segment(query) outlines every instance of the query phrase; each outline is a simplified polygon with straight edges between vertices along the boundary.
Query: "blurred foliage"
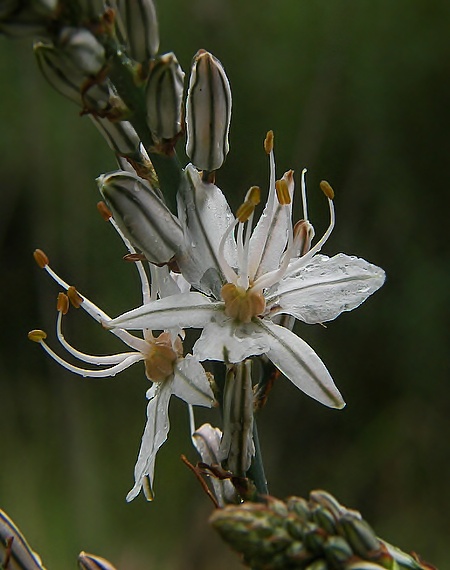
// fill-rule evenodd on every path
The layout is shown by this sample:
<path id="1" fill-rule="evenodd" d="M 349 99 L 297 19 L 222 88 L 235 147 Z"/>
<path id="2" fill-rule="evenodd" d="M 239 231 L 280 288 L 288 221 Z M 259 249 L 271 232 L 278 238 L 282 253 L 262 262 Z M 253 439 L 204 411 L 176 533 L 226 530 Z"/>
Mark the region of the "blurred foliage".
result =
<path id="1" fill-rule="evenodd" d="M 442 0 L 281 0 L 276 3 L 265 0 L 168 0 L 158 3 L 163 51 L 174 50 L 186 72 L 193 54 L 201 47 L 212 51 L 224 64 L 232 85 L 234 100 L 230 154 L 217 180 L 236 205 L 251 184 L 267 185 L 267 166 L 261 143 L 267 129 L 275 130 L 278 174 L 291 167 L 298 173 L 307 165 L 311 218 L 319 234 L 327 225 L 327 208 L 317 183 L 326 177 L 336 190 L 337 227 L 324 253 L 344 252 L 361 256 L 387 269 L 385 287 L 358 310 L 322 328 L 302 326 L 298 330 L 326 362 L 349 405 L 341 412 L 327 410 L 296 391 L 289 383 L 280 378 L 258 420 L 271 493 L 280 497 L 325 487 L 344 503 L 359 509 L 379 534 L 405 550 L 414 549 L 441 569 L 449 566 L 448 515 L 450 504 L 448 317 L 449 266 L 447 166 L 450 155 L 450 42 L 448 36 L 450 5 Z M 94 177 L 116 167 L 111 154 L 86 117 L 80 118 L 75 107 L 54 93 L 37 71 L 29 40 L 12 41 L 0 37 L 0 140 L 1 180 L 0 237 L 2 267 L 0 381 L 0 504 L 20 526 L 48 568 L 74 568 L 79 550 L 95 551 L 123 569 L 224 569 L 240 565 L 205 525 L 211 506 L 179 459 L 181 452 L 196 460 L 189 441 L 187 411 L 175 401 L 171 407 L 172 434 L 157 458 L 155 503 L 147 505 L 141 497 L 128 506 L 124 499 L 132 483 L 133 468 L 144 423 L 146 381 L 138 366 L 110 380 L 80 380 L 59 368 L 25 339 L 28 329 L 54 329 L 56 288 L 31 260 L 34 247 L 44 248 L 56 269 L 112 315 L 139 304 L 137 277 L 121 260 L 122 244 L 96 212 L 97 193 Z M 80 348 L 100 353 L 114 350 L 114 340 L 74 310 L 66 321 L 67 336 Z"/>

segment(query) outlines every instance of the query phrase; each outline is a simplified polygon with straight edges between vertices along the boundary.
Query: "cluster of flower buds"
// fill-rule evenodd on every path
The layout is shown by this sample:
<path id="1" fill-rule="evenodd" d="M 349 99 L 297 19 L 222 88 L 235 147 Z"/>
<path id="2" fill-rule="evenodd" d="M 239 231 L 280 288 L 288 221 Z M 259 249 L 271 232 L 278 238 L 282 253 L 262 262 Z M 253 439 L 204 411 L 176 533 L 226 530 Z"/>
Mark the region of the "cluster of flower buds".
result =
<path id="1" fill-rule="evenodd" d="M 179 137 L 187 132 L 186 152 L 193 164 L 206 175 L 222 166 L 229 149 L 228 137 L 231 117 L 231 93 L 228 79 L 220 61 L 205 50 L 201 50 L 194 56 L 186 102 L 184 102 L 184 73 L 174 53 L 159 54 L 159 39 L 158 22 L 153 0 L 118 0 L 107 2 L 100 0 L 9 0 L 0 6 L 0 32 L 11 35 L 30 35 L 37 38 L 34 49 L 40 69 L 47 80 L 57 91 L 81 107 L 83 113 L 90 115 L 110 146 L 118 156 L 128 156 L 138 151 L 140 143 L 144 144 L 148 154 L 157 153 L 171 156 Z M 123 150 L 124 141 L 134 141 Z"/>
<path id="2" fill-rule="evenodd" d="M 291 497 L 285 502 L 268 497 L 265 503 L 246 502 L 239 505 L 230 505 L 215 511 L 210 519 L 212 525 L 232 548 L 244 556 L 244 561 L 255 570 L 272 570 L 290 568 L 309 570 L 433 570 L 433 567 L 423 562 L 415 555 L 408 555 L 377 537 L 371 527 L 362 518 L 359 512 L 345 508 L 332 496 L 324 491 L 312 491 L 308 501 L 298 497 Z"/>

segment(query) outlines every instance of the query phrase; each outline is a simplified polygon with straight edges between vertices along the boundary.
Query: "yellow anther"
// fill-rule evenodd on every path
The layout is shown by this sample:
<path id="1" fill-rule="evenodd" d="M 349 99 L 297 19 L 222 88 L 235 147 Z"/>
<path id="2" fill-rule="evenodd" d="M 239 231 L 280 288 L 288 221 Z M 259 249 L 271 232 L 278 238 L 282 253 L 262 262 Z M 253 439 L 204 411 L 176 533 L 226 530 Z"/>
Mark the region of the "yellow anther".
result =
<path id="1" fill-rule="evenodd" d="M 264 149 L 266 153 L 266 154 L 270 154 L 272 152 L 274 143 L 274 134 L 272 130 L 268 131 L 268 132 L 264 141 Z"/>
<path id="2" fill-rule="evenodd" d="M 225 314 L 229 317 L 234 319 L 240 322 L 247 323 L 251 321 L 253 317 L 257 316 L 263 313 L 266 305 L 265 300 L 261 292 L 256 292 L 239 287 L 231 283 L 227 283 L 222 287 L 221 296 L 225 303 Z"/>
<path id="3" fill-rule="evenodd" d="M 69 299 L 68 297 L 65 293 L 61 292 L 58 294 L 57 301 L 57 311 L 62 313 L 63 315 L 67 314 L 67 313 L 69 309 Z"/>
<path id="4" fill-rule="evenodd" d="M 67 295 L 72 305 L 76 308 L 80 308 L 81 305 L 83 301 L 83 299 L 74 286 L 70 286 L 67 291 Z"/>
<path id="5" fill-rule="evenodd" d="M 259 204 L 260 202 L 260 194 L 261 196 L 260 188 L 257 186 L 252 186 L 247 193 L 246 197 L 246 201 L 248 201 L 255 206 Z"/>
<path id="6" fill-rule="evenodd" d="M 322 191 L 326 196 L 328 198 L 332 200 L 334 199 L 334 192 L 331 186 L 327 181 L 323 180 L 320 183 L 320 187 Z"/>
<path id="7" fill-rule="evenodd" d="M 108 220 L 112 217 L 112 213 L 107 206 L 105 202 L 101 201 L 100 200 L 97 204 L 97 209 L 98 211 L 105 221 L 110 221 Z"/>
<path id="8" fill-rule="evenodd" d="M 42 330 L 36 330 L 33 330 L 28 333 L 28 339 L 34 342 L 39 343 L 47 338 L 47 334 Z"/>
<path id="9" fill-rule="evenodd" d="M 275 184 L 276 191 L 278 200 L 281 205 L 286 205 L 291 203 L 291 198 L 290 196 L 288 184 L 285 178 L 276 181 Z"/>
<path id="10" fill-rule="evenodd" d="M 255 207 L 251 202 L 245 201 L 238 209 L 236 215 L 236 216 L 241 223 L 242 223 L 246 222 L 254 211 Z"/>
<path id="11" fill-rule="evenodd" d="M 40 249 L 36 249 L 33 254 L 33 256 L 35 260 L 39 267 L 43 269 L 44 268 L 49 264 L 49 260 L 46 254 Z"/>

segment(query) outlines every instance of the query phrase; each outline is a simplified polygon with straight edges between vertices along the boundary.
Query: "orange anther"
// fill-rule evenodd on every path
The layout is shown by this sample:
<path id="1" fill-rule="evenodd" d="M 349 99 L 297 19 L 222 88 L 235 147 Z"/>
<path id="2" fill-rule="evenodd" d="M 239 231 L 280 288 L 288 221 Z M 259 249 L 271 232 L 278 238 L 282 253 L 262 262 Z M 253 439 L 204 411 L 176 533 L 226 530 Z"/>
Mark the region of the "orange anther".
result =
<path id="1" fill-rule="evenodd" d="M 268 132 L 264 141 L 264 149 L 266 153 L 266 154 L 270 154 L 272 152 L 274 143 L 274 134 L 272 130 L 268 131 Z"/>
<path id="2" fill-rule="evenodd" d="M 67 291 L 67 295 L 71 303 L 75 308 L 79 308 L 81 305 L 83 301 L 83 299 L 74 286 L 70 286 Z"/>
<path id="3" fill-rule="evenodd" d="M 112 217 L 112 213 L 107 206 L 105 202 L 101 201 L 100 200 L 97 204 L 97 209 L 98 211 L 105 221 L 110 221 L 108 220 Z"/>
<path id="4" fill-rule="evenodd" d="M 69 309 L 69 299 L 68 297 L 65 293 L 61 292 L 58 294 L 57 301 L 57 311 L 62 313 L 63 315 L 67 314 L 67 313 Z"/>
<path id="5" fill-rule="evenodd" d="M 33 256 L 35 260 L 39 267 L 43 269 L 44 268 L 49 264 L 49 260 L 46 254 L 40 249 L 37 249 L 33 252 Z"/>
<path id="6" fill-rule="evenodd" d="M 291 198 L 290 196 L 288 184 L 285 178 L 276 181 L 275 184 L 276 191 L 278 200 L 281 205 L 286 205 L 291 203 Z"/>

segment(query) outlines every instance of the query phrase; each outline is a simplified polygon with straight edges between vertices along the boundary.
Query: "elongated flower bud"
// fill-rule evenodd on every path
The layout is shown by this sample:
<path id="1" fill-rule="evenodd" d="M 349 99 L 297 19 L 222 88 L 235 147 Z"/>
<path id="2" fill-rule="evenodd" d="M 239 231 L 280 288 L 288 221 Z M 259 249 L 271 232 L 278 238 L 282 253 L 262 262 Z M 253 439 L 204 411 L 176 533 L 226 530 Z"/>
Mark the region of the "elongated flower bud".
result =
<path id="1" fill-rule="evenodd" d="M 180 66 L 177 59 L 173 53 L 169 53 L 160 57 L 153 65 L 148 79 L 147 90 L 147 114 L 148 124 L 153 135 L 158 140 L 175 138 L 181 131 L 181 121 L 184 77 L 185 75 Z"/>
<path id="2" fill-rule="evenodd" d="M 115 567 L 110 564 L 106 559 L 90 554 L 83 552 L 81 552 L 78 557 L 78 561 L 80 570 L 115 570 Z"/>
<path id="3" fill-rule="evenodd" d="M 91 32 L 84 28 L 75 28 L 66 27 L 62 31 L 59 37 L 59 46 L 72 63 L 83 73 L 89 76 L 94 76 L 98 73 L 105 63 L 105 51 L 103 47 Z"/>
<path id="4" fill-rule="evenodd" d="M 186 152 L 194 165 L 201 170 L 212 171 L 218 169 L 223 163 L 229 150 L 228 136 L 230 127 L 232 99 L 230 85 L 222 64 L 211 54 L 201 49 L 196 55 L 193 62 L 186 105 L 186 115 L 187 135 Z"/>
<path id="5" fill-rule="evenodd" d="M 97 117 L 91 114 L 90 116 L 94 124 L 104 137 L 111 149 L 116 153 L 120 155 L 133 155 L 139 152 L 140 144 L 140 140 L 136 132 L 129 121 L 119 121 L 113 122 L 108 119 Z"/>
<path id="6" fill-rule="evenodd" d="M 97 180 L 101 192 L 113 214 L 114 219 L 119 227 L 132 244 L 141 251 L 150 262 L 157 264 L 167 263 L 174 255 L 182 244 L 183 236 L 180 224 L 153 189 L 140 178 L 132 173 L 119 171 L 100 176 Z"/>
<path id="7" fill-rule="evenodd" d="M 72 63 L 68 57 L 52 45 L 39 42 L 34 45 L 34 52 L 37 58 L 38 64 L 42 73 L 51 86 L 64 96 L 71 100 L 83 108 L 87 103 L 91 109 L 100 111 L 107 108 L 109 104 L 110 92 L 106 84 L 96 84 L 82 94 L 82 86 L 86 79 L 86 75 Z"/>
<path id="8" fill-rule="evenodd" d="M 31 549 L 22 533 L 4 511 L 0 510 L 0 568 L 10 569 L 37 570 L 45 570 L 39 556 L 34 552 Z"/>
<path id="9" fill-rule="evenodd" d="M 159 35 L 158 24 L 155 6 L 152 0 L 118 0 L 118 4 L 119 12 L 126 29 L 127 41 L 129 49 L 129 55 L 135 60 L 141 63 L 147 62 L 157 54 L 159 47 Z"/>
<path id="10" fill-rule="evenodd" d="M 238 476 L 244 476 L 250 466 L 255 450 L 253 439 L 253 397 L 251 373 L 251 360 L 247 360 L 229 369 L 227 374 L 223 399 L 223 435 L 219 452 L 219 457 L 229 471 Z"/>

